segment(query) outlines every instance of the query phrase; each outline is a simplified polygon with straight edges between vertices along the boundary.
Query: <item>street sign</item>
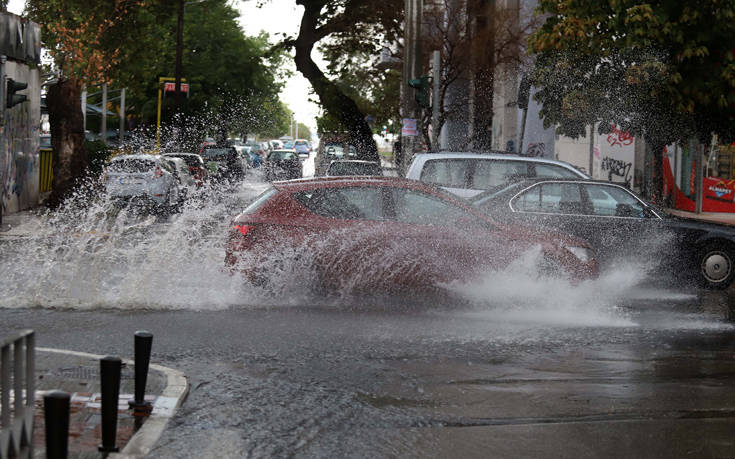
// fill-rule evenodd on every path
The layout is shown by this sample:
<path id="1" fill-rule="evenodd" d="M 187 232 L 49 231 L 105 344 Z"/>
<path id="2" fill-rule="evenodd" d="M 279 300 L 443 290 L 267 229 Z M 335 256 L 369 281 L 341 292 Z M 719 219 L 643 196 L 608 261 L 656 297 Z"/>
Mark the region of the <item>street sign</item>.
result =
<path id="1" fill-rule="evenodd" d="M 164 91 L 167 92 L 175 92 L 175 83 L 173 82 L 165 82 L 164 85 Z M 180 87 L 181 92 L 188 93 L 189 91 L 189 84 L 187 83 L 182 83 L 181 82 Z"/>
<path id="2" fill-rule="evenodd" d="M 402 136 L 417 136 L 418 134 L 417 123 L 417 119 L 407 118 L 402 119 Z"/>

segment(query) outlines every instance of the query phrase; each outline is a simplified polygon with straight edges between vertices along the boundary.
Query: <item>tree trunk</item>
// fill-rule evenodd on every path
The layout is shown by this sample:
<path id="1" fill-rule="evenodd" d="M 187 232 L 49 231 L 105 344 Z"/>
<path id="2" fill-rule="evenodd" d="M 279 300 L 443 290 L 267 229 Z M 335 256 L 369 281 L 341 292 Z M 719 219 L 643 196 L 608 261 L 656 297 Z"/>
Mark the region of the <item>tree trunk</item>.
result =
<path id="1" fill-rule="evenodd" d="M 298 36 L 294 43 L 295 47 L 295 59 L 296 68 L 307 78 L 318 97 L 323 108 L 329 113 L 338 118 L 347 129 L 357 151 L 358 159 L 373 161 L 378 161 L 379 157 L 376 144 L 373 138 L 372 130 L 365 119 L 365 115 L 361 112 L 354 101 L 340 90 L 337 85 L 328 79 L 313 61 L 310 55 L 314 45 L 319 39 L 316 33 L 321 6 L 320 2 L 298 2 L 305 7 Z"/>
<path id="2" fill-rule="evenodd" d="M 651 153 L 651 180 L 649 189 L 646 197 L 655 204 L 661 206 L 667 204 L 663 202 L 663 153 L 667 143 L 646 135 L 645 140 Z"/>
<path id="3" fill-rule="evenodd" d="M 73 188 L 78 180 L 83 177 L 88 163 L 87 153 L 84 147 L 84 132 L 83 117 L 80 100 L 81 92 L 81 82 L 74 78 L 59 80 L 56 84 L 49 87 L 46 100 L 48 110 L 53 154 L 53 173 L 52 192 L 48 202 L 49 207 L 55 208 L 60 205 Z"/>

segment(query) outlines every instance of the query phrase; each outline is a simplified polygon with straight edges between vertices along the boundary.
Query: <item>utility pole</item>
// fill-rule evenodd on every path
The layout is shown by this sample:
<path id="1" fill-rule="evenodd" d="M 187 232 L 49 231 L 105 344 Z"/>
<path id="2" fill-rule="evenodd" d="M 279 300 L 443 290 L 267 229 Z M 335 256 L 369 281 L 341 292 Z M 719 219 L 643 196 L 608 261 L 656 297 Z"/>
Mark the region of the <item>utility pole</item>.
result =
<path id="1" fill-rule="evenodd" d="M 119 143 L 122 148 L 124 143 L 125 121 L 125 88 L 122 88 L 120 98 L 120 110 L 119 115 L 120 119 L 119 136 Z"/>
<path id="2" fill-rule="evenodd" d="M 433 83 L 432 106 L 432 151 L 439 151 L 439 123 L 440 101 L 439 90 L 440 92 L 440 80 L 441 76 L 440 69 L 440 64 L 441 54 L 439 50 L 435 50 L 433 53 Z"/>
<path id="3" fill-rule="evenodd" d="M 107 118 L 106 119 L 107 111 L 107 83 L 103 83 L 102 86 L 101 122 L 101 128 L 100 132 L 103 142 L 107 142 L 106 130 L 106 126 Z"/>
<path id="4" fill-rule="evenodd" d="M 184 6 L 185 8 L 184 0 L 179 0 L 179 8 L 177 22 L 177 39 L 176 50 L 175 73 L 175 102 L 177 111 L 181 110 L 181 88 L 182 66 L 183 40 L 183 26 Z"/>
<path id="5" fill-rule="evenodd" d="M 423 0 L 404 0 L 405 13 L 403 71 L 401 89 L 401 118 L 406 119 L 414 119 L 418 125 L 420 114 L 420 110 L 413 94 L 413 90 L 408 84 L 408 80 L 419 78 L 421 74 L 422 55 L 421 50 L 421 27 L 423 8 Z M 401 134 L 401 153 L 396 159 L 399 175 L 404 176 L 415 151 L 419 143 L 418 135 L 408 136 Z"/>

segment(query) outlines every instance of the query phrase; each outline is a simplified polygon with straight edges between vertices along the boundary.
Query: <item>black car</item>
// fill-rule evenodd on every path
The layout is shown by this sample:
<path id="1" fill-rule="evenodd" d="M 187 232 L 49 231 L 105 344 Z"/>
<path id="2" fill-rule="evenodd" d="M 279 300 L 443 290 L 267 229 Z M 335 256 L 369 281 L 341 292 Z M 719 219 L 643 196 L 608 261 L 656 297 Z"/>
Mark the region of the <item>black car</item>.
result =
<path id="1" fill-rule="evenodd" d="M 726 289 L 735 277 L 735 227 L 672 216 L 645 201 L 623 186 L 609 182 L 569 179 L 529 179 L 496 187 L 472 198 L 471 203 L 497 221 L 537 228 L 552 229 L 586 239 L 596 251 L 596 257 L 603 268 L 619 261 L 637 262 L 652 273 L 663 272 L 678 279 L 695 280 L 707 288 Z"/>
<path id="2" fill-rule="evenodd" d="M 267 181 L 280 180 L 285 180 L 301 178 L 303 173 L 302 165 L 297 153 L 293 150 L 274 150 L 269 153 L 265 162 L 265 178 Z"/>
<path id="3" fill-rule="evenodd" d="M 207 146 L 202 149 L 201 155 L 204 161 L 205 167 L 210 177 L 217 179 L 238 180 L 244 177 L 247 166 L 245 162 L 234 147 L 225 147 Z"/>

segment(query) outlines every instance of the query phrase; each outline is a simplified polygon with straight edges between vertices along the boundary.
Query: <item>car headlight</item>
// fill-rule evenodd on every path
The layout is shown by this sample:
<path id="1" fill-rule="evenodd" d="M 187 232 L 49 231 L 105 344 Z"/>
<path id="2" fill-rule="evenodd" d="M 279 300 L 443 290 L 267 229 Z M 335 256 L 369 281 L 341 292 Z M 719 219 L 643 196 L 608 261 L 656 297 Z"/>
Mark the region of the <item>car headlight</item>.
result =
<path id="1" fill-rule="evenodd" d="M 566 250 L 567 250 L 577 257 L 580 261 L 585 262 L 591 261 L 594 257 L 594 251 L 588 248 L 575 246 L 565 246 Z"/>

